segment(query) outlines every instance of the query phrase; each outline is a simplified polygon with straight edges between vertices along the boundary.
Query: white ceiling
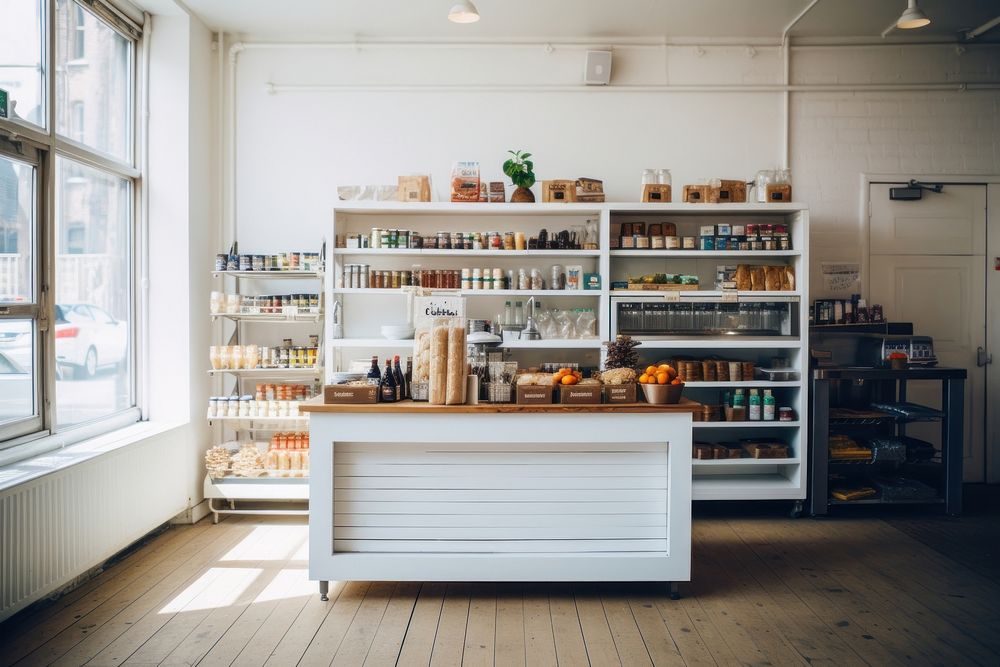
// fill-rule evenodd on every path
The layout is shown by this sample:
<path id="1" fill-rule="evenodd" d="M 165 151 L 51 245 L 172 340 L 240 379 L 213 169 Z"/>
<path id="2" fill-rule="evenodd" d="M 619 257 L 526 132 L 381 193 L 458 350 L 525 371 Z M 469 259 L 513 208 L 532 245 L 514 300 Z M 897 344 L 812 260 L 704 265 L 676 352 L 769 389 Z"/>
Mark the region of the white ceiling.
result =
<path id="1" fill-rule="evenodd" d="M 792 19 L 809 4 L 809 0 L 474 0 L 483 19 L 472 25 L 455 25 L 445 18 L 454 0 L 208 0 L 184 0 L 211 29 L 240 34 L 243 39 L 306 41 L 312 39 L 466 39 L 651 38 L 777 38 Z M 821 0 L 793 31 L 792 36 L 817 38 L 876 37 L 897 18 L 906 4 L 906 0 Z M 1000 0 L 920 0 L 920 5 L 933 21 L 927 28 L 901 33 L 908 37 L 951 38 L 1000 15 Z M 995 28 L 982 39 L 1000 40 L 1000 28 Z"/>

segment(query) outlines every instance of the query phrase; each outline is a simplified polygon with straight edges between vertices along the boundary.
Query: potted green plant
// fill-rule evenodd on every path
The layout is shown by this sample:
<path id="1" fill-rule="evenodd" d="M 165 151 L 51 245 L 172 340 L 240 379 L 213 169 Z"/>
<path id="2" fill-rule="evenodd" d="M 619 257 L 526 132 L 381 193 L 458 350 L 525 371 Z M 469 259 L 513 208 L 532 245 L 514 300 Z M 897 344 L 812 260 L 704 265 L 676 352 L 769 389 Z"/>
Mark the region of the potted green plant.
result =
<path id="1" fill-rule="evenodd" d="M 533 162 L 529 159 L 532 154 L 520 151 L 507 151 L 514 157 L 505 161 L 502 168 L 505 175 L 510 178 L 516 189 L 512 194 L 510 202 L 535 202 L 535 197 L 530 189 L 536 181 L 533 171 Z"/>

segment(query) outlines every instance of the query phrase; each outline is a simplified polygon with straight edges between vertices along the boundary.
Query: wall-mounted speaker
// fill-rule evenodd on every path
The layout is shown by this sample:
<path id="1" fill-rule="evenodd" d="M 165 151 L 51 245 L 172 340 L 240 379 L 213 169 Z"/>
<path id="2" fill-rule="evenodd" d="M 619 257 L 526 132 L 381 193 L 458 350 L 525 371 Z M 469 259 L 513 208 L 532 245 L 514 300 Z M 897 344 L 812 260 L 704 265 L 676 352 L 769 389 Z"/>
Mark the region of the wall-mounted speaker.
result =
<path id="1" fill-rule="evenodd" d="M 585 84 L 590 85 L 608 85 L 610 81 L 612 64 L 612 51 L 587 51 L 585 64 L 584 79 Z"/>

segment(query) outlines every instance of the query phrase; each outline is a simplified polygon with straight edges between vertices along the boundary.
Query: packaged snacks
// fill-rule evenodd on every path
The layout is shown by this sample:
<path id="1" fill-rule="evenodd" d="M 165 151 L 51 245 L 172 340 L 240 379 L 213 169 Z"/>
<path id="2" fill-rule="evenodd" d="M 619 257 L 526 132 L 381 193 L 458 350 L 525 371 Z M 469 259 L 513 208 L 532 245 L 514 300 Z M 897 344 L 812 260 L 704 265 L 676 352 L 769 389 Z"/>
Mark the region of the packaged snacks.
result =
<path id="1" fill-rule="evenodd" d="M 446 404 L 451 405 L 465 404 L 466 395 L 466 380 L 468 373 L 466 354 L 466 334 L 464 324 L 461 319 L 455 318 L 448 323 L 447 336 L 448 345 L 447 354 L 447 373 Z"/>
<path id="2" fill-rule="evenodd" d="M 429 393 L 427 398 L 431 404 L 445 405 L 447 398 L 448 376 L 449 329 L 445 318 L 436 319 L 430 331 Z"/>
<path id="3" fill-rule="evenodd" d="M 480 202 L 480 168 L 478 162 L 456 162 L 452 169 L 451 192 L 451 202 Z"/>

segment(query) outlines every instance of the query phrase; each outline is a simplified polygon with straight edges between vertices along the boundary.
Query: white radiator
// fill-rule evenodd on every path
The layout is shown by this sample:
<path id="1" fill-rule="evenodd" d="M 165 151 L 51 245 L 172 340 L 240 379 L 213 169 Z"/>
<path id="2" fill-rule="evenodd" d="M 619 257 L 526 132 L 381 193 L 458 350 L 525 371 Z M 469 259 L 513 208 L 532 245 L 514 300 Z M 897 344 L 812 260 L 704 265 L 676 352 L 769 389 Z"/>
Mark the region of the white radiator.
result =
<path id="1" fill-rule="evenodd" d="M 117 448 L 67 468 L 0 491 L 0 622 L 31 603 L 56 591 L 186 508 L 188 501 L 184 480 L 188 474 L 186 429 L 173 429 L 142 441 Z M 65 456 L 57 451 L 44 458 Z"/>

